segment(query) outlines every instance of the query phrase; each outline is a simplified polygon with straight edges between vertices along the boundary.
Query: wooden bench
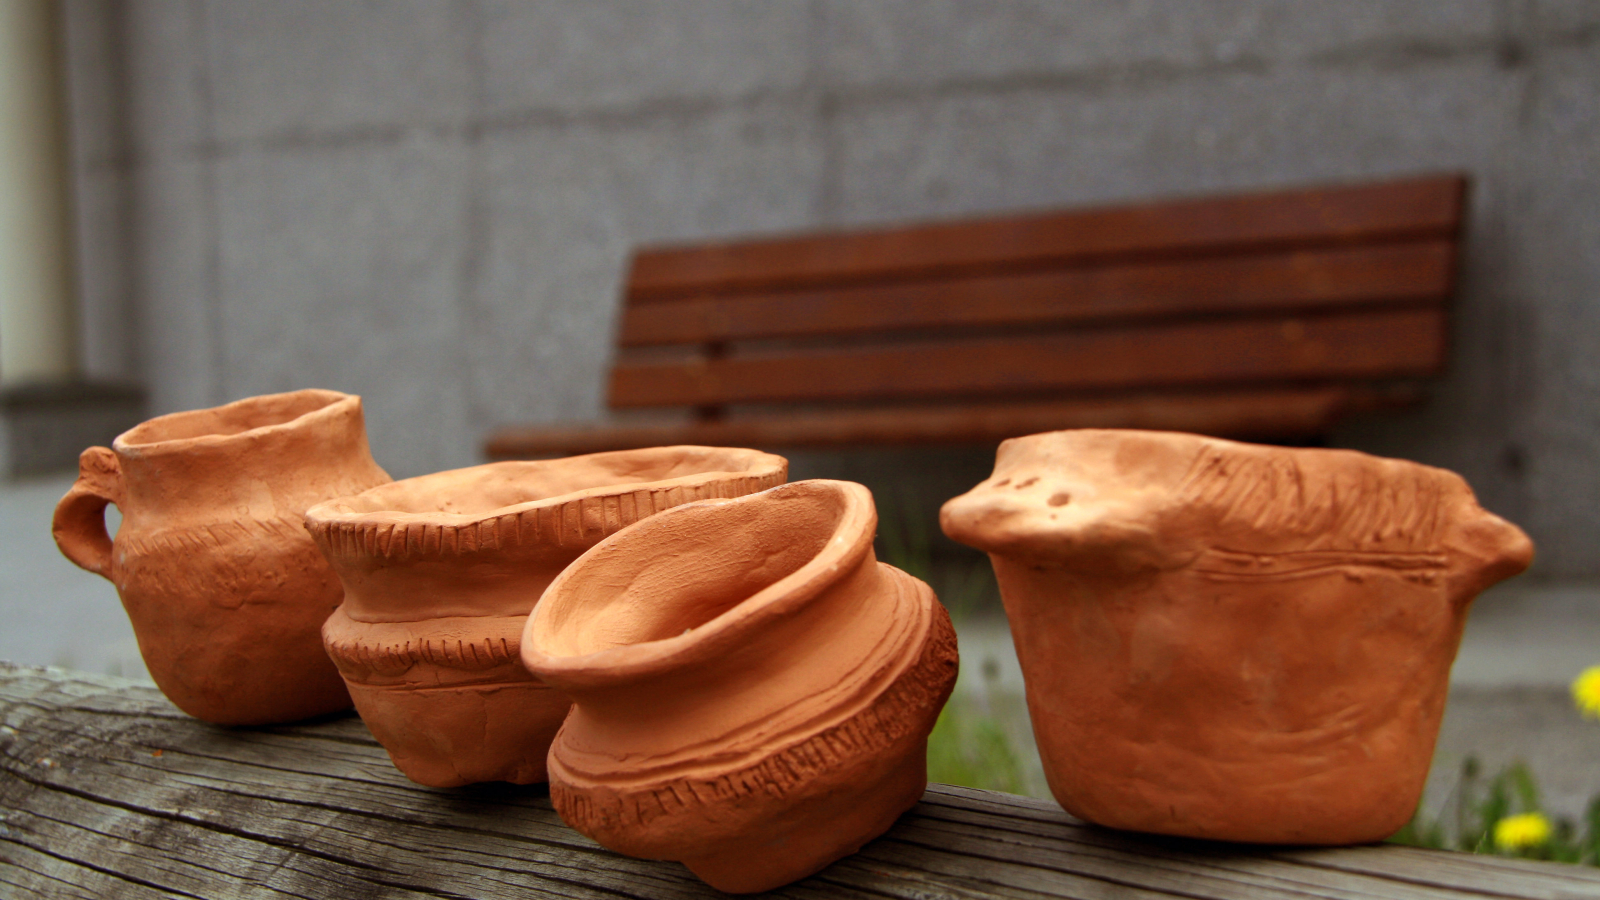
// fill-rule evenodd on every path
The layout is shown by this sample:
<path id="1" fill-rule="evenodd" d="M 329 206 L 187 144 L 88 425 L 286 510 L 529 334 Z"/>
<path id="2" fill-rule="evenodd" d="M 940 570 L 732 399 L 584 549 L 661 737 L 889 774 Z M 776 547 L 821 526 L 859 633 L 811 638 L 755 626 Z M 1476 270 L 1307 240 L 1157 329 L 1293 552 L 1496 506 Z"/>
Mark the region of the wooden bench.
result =
<path id="1" fill-rule="evenodd" d="M 404 779 L 354 716 L 284 727 L 247 729 L 210 726 L 184 716 L 154 690 L 117 679 L 0 664 L 0 898 L 440 898 L 707 898 L 720 896 L 676 864 L 626 858 L 602 849 L 560 822 L 542 786 L 483 785 L 455 790 L 422 789 Z M 1152 900 L 1171 897 L 1306 900 L 1313 898 L 1600 898 L 1600 870 L 1389 846 L 1326 849 L 1254 848 L 1142 837 L 1083 826 L 1049 802 L 933 784 L 917 807 L 862 851 L 769 896 L 804 898 L 1062 897 Z"/>
<path id="2" fill-rule="evenodd" d="M 654 412 L 658 416 L 596 426 L 507 428 L 492 435 L 485 450 L 495 459 L 682 443 L 774 447 L 995 441 L 1017 435 L 1071 427 L 1143 427 L 1257 438 L 1307 438 L 1323 434 L 1348 411 L 1417 401 L 1420 381 L 1442 370 L 1467 179 L 1454 175 L 1361 185 L 1245 195 L 860 232 L 639 251 L 629 274 L 609 387 L 609 407 L 620 413 Z"/>

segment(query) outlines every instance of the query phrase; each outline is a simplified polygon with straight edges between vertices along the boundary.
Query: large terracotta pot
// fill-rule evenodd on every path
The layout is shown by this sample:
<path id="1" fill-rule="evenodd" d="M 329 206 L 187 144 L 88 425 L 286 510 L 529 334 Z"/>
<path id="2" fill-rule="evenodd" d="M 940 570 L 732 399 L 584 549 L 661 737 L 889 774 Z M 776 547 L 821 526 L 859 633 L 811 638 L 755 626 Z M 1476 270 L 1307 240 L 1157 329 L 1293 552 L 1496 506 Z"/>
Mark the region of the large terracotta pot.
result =
<path id="1" fill-rule="evenodd" d="M 752 450 L 682 446 L 602 453 L 554 460 L 495 463 L 404 480 L 316 506 L 306 514 L 307 527 L 345 585 L 346 601 L 324 627 L 325 647 L 346 679 L 359 712 L 402 772 L 420 784 L 442 787 L 497 780 L 525 783 L 544 780 L 547 749 L 571 703 L 523 669 L 518 652 L 524 621 L 547 586 L 572 561 L 603 538 L 661 510 L 701 498 L 740 496 L 784 482 L 788 468 L 784 458 Z"/>
<path id="2" fill-rule="evenodd" d="M 180 709 L 198 718 L 220 724 L 259 724 L 295 720 L 348 708 L 350 700 L 338 673 L 322 651 L 319 628 L 342 599 L 340 584 L 301 526 L 302 513 L 313 503 L 390 481 L 369 455 L 360 398 L 323 389 L 248 398 L 216 408 L 165 415 L 144 423 L 115 438 L 112 448 L 91 447 L 80 456 L 80 476 L 56 508 L 52 531 L 62 552 L 77 565 L 112 580 L 121 596 L 153 680 Z M 124 516 L 114 542 L 106 534 L 103 511 L 114 503 Z"/>
<path id="3" fill-rule="evenodd" d="M 1003 442 L 992 478 L 944 505 L 941 521 L 947 535 L 991 554 L 1025 677 L 1028 706 L 1050 786 L 1065 810 L 1095 823 L 1140 831 L 1247 842 L 1337 844 L 1379 840 L 1399 829 L 1415 811 L 1431 758 L 1467 607 L 1481 589 L 1527 568 L 1533 547 L 1522 531 L 1481 509 L 1463 479 L 1445 470 L 1348 451 L 1265 447 L 1173 433 L 1081 429 Z"/>
<path id="4" fill-rule="evenodd" d="M 576 702 L 550 753 L 551 796 L 564 821 L 611 849 L 633 856 L 683 861 L 699 878 L 724 891 L 749 892 L 776 887 L 815 872 L 886 830 L 926 789 L 926 736 L 950 692 L 957 670 L 956 644 L 948 617 L 927 585 L 875 559 L 872 547 L 876 516 L 869 492 L 859 484 L 807 480 L 736 500 L 693 503 L 659 515 L 600 543 L 554 581 L 528 622 L 521 655 L 531 671 Z"/>

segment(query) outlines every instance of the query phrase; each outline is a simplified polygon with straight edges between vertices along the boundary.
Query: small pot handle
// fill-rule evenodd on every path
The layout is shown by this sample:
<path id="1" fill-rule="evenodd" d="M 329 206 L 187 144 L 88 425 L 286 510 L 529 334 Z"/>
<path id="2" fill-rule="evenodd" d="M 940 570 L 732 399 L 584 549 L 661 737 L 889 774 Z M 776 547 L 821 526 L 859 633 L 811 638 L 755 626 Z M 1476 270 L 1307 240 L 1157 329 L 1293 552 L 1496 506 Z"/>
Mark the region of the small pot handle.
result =
<path id="1" fill-rule="evenodd" d="M 111 580 L 113 557 L 112 541 L 106 530 L 104 512 L 108 503 L 121 506 L 122 484 L 119 460 L 110 448 L 95 446 L 82 452 L 79 462 L 80 476 L 57 505 L 52 522 L 52 533 L 59 548 L 70 561 L 82 568 Z"/>

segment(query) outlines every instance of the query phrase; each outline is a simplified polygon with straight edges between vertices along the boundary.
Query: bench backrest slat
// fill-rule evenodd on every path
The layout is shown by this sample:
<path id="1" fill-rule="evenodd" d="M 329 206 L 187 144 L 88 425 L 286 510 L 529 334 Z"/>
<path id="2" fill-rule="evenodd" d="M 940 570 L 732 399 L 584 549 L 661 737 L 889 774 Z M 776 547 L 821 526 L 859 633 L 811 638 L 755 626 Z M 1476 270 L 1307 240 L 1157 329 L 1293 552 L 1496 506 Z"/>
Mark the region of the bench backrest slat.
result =
<path id="1" fill-rule="evenodd" d="M 994 398 L 1009 400 L 1113 391 L 1309 384 L 1434 376 L 1446 357 L 1446 303 L 1452 294 L 1466 181 L 1457 175 L 1376 184 L 1185 201 L 829 235 L 641 251 L 634 259 L 608 397 L 613 408 L 684 407 L 710 417 L 729 405 L 865 403 Z"/>
<path id="2" fill-rule="evenodd" d="M 1076 322 L 1142 317 L 1247 312 L 1257 310 L 1305 310 L 1362 303 L 1407 303 L 1444 300 L 1452 289 L 1454 246 L 1445 240 L 1109 266 L 783 292 L 773 291 L 632 304 L 625 309 L 617 342 L 624 347 L 857 334 L 942 328 Z"/>
<path id="3" fill-rule="evenodd" d="M 964 271 L 985 272 L 1100 258 L 1157 258 L 1180 255 L 1455 236 L 1464 202 L 1465 180 L 1457 175 L 1378 184 L 1200 199 L 840 234 L 772 239 L 644 251 L 635 257 L 627 288 L 628 302 L 732 291 L 782 289 Z"/>
<path id="4" fill-rule="evenodd" d="M 1285 321 L 1243 320 L 1096 330 L 1092 332 L 905 343 L 674 363 L 621 363 L 612 371 L 611 404 L 617 408 L 815 401 L 847 401 L 1073 390 L 1335 378 L 1422 377 L 1437 374 L 1444 361 L 1445 317 L 1440 309 L 1403 309 L 1323 316 Z"/>

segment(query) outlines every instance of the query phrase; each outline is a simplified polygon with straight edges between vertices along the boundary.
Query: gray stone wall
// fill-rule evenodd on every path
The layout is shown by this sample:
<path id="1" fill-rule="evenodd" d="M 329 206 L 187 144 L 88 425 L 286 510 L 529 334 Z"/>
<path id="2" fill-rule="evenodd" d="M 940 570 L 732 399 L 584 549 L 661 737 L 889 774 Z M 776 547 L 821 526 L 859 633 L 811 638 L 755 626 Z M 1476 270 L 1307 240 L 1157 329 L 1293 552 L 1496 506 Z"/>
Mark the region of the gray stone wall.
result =
<path id="1" fill-rule="evenodd" d="M 1540 572 L 1555 578 L 1600 576 L 1600 3 L 1587 0 L 1023 2 L 1019 0 L 586 0 L 356 3 L 345 0 L 68 0 L 87 368 L 143 382 L 157 412 L 207 405 L 250 394 L 317 385 L 363 394 L 376 456 L 399 477 L 476 462 L 479 439 L 495 424 L 599 418 L 619 286 L 629 248 L 641 243 L 835 227 L 1454 170 L 1473 174 L 1472 218 L 1452 370 L 1426 410 L 1351 424 L 1339 443 L 1449 466 L 1467 475 L 1490 507 L 1526 525 L 1541 547 Z"/>

